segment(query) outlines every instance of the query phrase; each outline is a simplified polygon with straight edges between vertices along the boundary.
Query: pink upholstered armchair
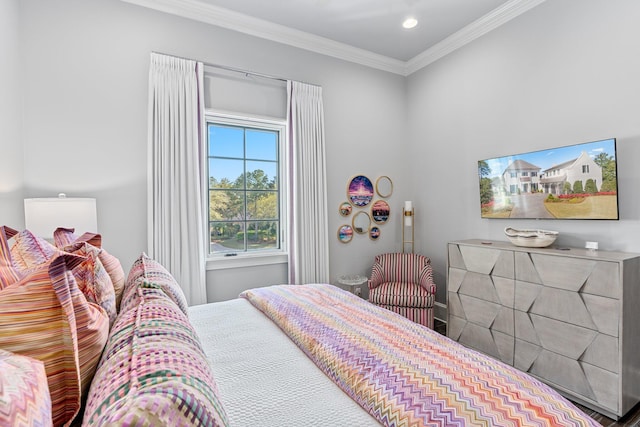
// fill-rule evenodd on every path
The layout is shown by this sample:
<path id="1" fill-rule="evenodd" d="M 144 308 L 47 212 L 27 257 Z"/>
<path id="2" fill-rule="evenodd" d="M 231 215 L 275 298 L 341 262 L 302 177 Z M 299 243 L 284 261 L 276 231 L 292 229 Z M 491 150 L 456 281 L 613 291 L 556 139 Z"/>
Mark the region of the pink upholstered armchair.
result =
<path id="1" fill-rule="evenodd" d="M 368 282 L 369 294 L 369 302 L 393 311 L 413 321 L 433 329 L 434 315 L 433 310 L 436 288 L 433 278 L 432 268 L 430 264 L 430 259 L 422 255 L 411 253 L 388 253 L 375 256 L 371 276 Z"/>

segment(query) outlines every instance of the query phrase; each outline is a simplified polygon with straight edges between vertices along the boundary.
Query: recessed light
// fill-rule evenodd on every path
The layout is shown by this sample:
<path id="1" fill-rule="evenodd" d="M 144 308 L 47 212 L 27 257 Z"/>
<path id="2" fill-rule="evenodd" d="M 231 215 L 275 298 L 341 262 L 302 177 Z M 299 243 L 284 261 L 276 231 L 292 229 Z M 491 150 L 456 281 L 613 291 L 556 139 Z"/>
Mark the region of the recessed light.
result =
<path id="1" fill-rule="evenodd" d="M 413 27 L 417 26 L 418 22 L 415 18 L 409 17 L 411 18 L 407 18 L 402 24 L 403 28 L 408 29 L 415 28 Z"/>

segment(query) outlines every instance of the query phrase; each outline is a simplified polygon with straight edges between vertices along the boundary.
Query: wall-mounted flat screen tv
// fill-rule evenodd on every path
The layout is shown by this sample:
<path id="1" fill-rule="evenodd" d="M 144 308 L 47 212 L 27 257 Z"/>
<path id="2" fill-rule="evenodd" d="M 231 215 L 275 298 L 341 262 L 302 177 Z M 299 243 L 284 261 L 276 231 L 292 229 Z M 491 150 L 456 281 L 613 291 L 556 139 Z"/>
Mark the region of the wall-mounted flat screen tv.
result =
<path id="1" fill-rule="evenodd" d="M 478 161 L 478 167 L 481 213 L 482 218 L 561 219 L 594 219 L 615 220 L 619 219 L 617 190 L 616 138 L 603 140 L 501 157 L 487 159 Z"/>

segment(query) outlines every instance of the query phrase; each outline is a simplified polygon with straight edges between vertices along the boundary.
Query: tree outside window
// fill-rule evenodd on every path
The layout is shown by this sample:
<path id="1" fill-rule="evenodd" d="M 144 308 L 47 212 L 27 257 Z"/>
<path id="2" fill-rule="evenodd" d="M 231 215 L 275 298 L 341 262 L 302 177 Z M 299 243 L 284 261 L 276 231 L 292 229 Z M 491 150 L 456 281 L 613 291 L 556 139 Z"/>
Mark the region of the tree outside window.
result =
<path id="1" fill-rule="evenodd" d="M 209 215 L 210 245 L 210 253 L 215 254 L 281 250 L 280 239 L 281 220 L 280 216 L 279 151 L 282 130 L 269 125 L 264 127 L 225 123 L 212 121 L 208 123 Z"/>

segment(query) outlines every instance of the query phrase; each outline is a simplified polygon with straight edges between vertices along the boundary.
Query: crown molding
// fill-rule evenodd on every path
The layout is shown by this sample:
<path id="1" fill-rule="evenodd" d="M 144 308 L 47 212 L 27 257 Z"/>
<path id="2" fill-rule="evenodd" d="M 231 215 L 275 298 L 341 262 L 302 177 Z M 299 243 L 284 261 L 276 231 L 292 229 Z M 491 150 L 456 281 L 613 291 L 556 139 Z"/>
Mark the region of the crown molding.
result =
<path id="1" fill-rule="evenodd" d="M 463 28 L 410 60 L 406 64 L 406 75 L 409 75 L 447 55 L 500 26 L 547 0 L 510 0 L 486 15 Z"/>
<path id="2" fill-rule="evenodd" d="M 198 0 L 121 0 L 121 1 L 209 24 L 310 51 L 381 70 L 406 76 L 430 64 L 543 2 L 546 0 L 511 0 L 444 40 L 406 62 L 391 58 L 325 38 L 208 4 Z"/>

